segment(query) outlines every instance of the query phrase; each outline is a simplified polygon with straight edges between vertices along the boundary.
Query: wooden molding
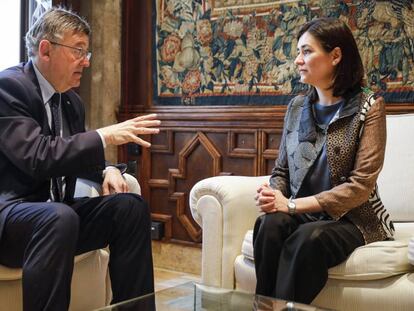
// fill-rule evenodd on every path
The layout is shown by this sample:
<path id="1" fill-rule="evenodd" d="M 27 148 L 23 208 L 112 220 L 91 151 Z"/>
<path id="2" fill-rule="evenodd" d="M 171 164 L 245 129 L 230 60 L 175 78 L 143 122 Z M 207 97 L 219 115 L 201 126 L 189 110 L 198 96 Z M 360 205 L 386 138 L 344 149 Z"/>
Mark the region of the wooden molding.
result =
<path id="1" fill-rule="evenodd" d="M 160 139 L 159 137 L 164 135 L 165 136 L 165 140 L 164 144 L 156 143 L 153 142 L 151 146 L 151 152 L 156 153 L 174 154 L 174 137 L 171 130 L 161 130 L 159 134 L 157 136 L 158 142 Z"/>
<path id="2" fill-rule="evenodd" d="M 163 222 L 164 224 L 164 234 L 163 241 L 167 241 L 171 239 L 172 235 L 172 216 L 170 215 L 161 214 L 157 213 L 151 213 L 151 219 L 155 221 Z"/>
<path id="3" fill-rule="evenodd" d="M 219 152 L 208 138 L 202 132 L 198 132 L 184 147 L 179 153 L 179 162 L 178 169 L 172 168 L 169 169 L 168 178 L 168 199 L 176 202 L 176 214 L 181 224 L 185 229 L 193 241 L 197 242 L 201 241 L 201 229 L 194 226 L 192 222 L 188 217 L 186 213 L 187 202 L 186 198 L 187 198 L 186 194 L 182 192 L 177 192 L 176 185 L 176 179 L 186 179 L 187 175 L 187 160 L 198 146 L 202 145 L 211 158 L 213 163 L 213 170 L 211 173 L 213 177 L 219 174 L 221 170 L 221 156 Z"/>

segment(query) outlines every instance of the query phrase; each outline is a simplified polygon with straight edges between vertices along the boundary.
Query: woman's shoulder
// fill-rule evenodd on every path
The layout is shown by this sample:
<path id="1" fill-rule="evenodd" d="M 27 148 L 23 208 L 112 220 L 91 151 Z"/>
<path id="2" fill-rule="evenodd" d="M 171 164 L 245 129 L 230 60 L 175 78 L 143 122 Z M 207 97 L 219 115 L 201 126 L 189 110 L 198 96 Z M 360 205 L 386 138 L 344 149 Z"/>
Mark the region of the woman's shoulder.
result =
<path id="1" fill-rule="evenodd" d="M 361 116 L 366 115 L 370 112 L 372 113 L 375 111 L 380 111 L 385 109 L 385 101 L 383 97 L 375 93 L 375 92 L 368 88 L 363 88 L 362 93 L 360 105 L 361 107 Z"/>
<path id="2" fill-rule="evenodd" d="M 305 105 L 308 100 L 308 97 L 304 95 L 298 95 L 291 99 L 291 100 L 288 105 L 286 110 L 285 121 L 293 124 L 299 120 Z"/>

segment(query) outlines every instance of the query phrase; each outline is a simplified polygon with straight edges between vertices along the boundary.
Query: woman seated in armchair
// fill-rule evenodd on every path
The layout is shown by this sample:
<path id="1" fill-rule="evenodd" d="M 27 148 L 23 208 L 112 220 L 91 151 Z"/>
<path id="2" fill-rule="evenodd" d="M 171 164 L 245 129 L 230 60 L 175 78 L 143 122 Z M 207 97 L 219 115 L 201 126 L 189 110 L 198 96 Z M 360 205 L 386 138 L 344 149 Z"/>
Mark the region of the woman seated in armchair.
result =
<path id="1" fill-rule="evenodd" d="M 255 200 L 259 209 L 263 214 L 256 220 L 253 239 L 257 283 L 255 293 L 310 304 L 324 286 L 328 278 L 328 269 L 342 262 L 358 247 L 374 241 L 384 240 L 392 237 L 394 229 L 377 193 L 376 181 L 383 164 L 386 140 L 385 105 L 381 97 L 375 98 L 371 92 L 363 88 L 364 69 L 357 45 L 350 29 L 340 19 L 320 18 L 311 21 L 302 26 L 298 34 L 298 54 L 295 60 L 302 82 L 310 86 L 307 94 L 295 97 L 288 106 L 285 117 L 283 133 L 278 156 L 269 183 L 259 187 Z"/>

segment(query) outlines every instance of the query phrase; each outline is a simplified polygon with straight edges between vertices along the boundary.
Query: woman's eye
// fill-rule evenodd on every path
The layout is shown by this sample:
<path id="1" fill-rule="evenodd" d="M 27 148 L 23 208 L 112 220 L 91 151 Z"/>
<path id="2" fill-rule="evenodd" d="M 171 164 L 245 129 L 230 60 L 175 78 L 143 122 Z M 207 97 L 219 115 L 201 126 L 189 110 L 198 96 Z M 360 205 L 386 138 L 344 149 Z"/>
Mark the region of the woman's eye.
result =
<path id="1" fill-rule="evenodd" d="M 303 54 L 306 55 L 310 53 L 311 53 L 311 51 L 307 49 L 305 50 L 303 50 Z"/>

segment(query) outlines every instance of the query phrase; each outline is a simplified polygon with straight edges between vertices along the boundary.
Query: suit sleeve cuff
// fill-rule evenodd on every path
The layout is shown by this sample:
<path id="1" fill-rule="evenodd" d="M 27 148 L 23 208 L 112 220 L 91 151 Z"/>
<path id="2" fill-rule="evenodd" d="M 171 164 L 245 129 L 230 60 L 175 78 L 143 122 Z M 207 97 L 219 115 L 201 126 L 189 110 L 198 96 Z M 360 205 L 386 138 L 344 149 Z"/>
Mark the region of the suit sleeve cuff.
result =
<path id="1" fill-rule="evenodd" d="M 96 131 L 99 135 L 101 139 L 104 150 L 106 147 L 106 143 L 102 133 L 98 130 L 100 129 L 97 129 Z"/>

